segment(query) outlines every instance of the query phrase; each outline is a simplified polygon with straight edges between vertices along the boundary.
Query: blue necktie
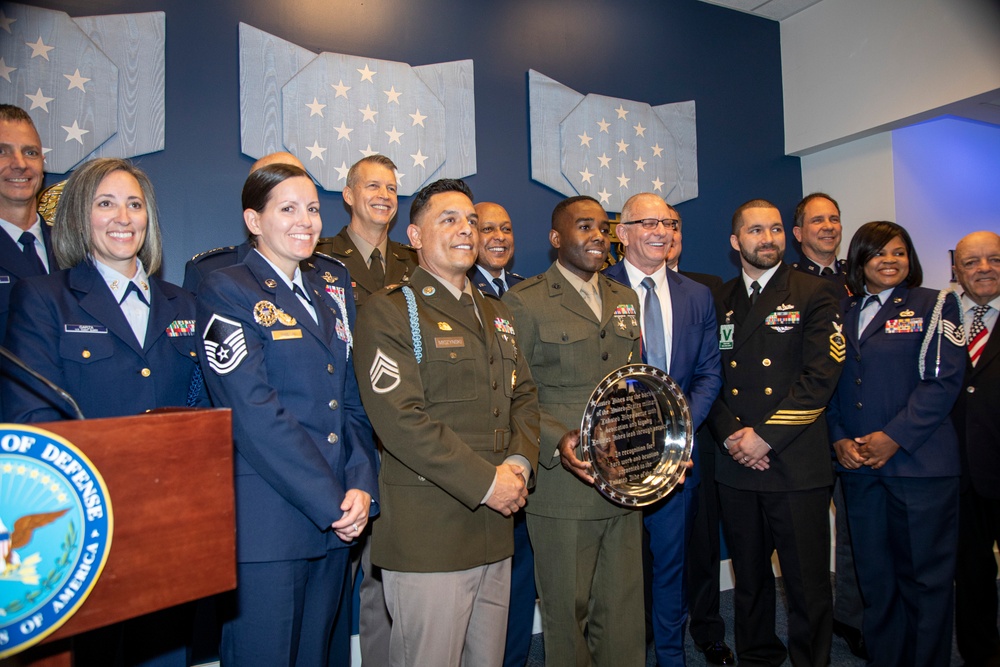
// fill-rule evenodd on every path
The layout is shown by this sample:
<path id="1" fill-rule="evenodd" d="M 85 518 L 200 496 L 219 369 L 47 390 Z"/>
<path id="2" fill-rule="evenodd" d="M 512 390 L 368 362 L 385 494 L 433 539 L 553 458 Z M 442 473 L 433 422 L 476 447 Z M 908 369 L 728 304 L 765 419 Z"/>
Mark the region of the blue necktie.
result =
<path id="1" fill-rule="evenodd" d="M 36 249 L 36 237 L 31 233 L 26 231 L 21 234 L 18 240 L 22 247 L 22 251 L 25 257 L 32 269 L 32 273 L 24 277 L 29 277 L 33 275 L 44 275 L 47 273 L 44 265 Z"/>
<path id="2" fill-rule="evenodd" d="M 498 297 L 502 297 L 506 290 L 505 288 L 504 281 L 500 278 L 495 278 L 491 280 L 496 287 Z"/>
<path id="3" fill-rule="evenodd" d="M 659 299 L 655 291 L 656 285 L 652 278 L 647 276 L 640 283 L 646 290 L 643 309 L 643 318 L 645 337 L 646 362 L 651 365 L 664 370 L 666 369 L 665 342 L 662 311 Z"/>

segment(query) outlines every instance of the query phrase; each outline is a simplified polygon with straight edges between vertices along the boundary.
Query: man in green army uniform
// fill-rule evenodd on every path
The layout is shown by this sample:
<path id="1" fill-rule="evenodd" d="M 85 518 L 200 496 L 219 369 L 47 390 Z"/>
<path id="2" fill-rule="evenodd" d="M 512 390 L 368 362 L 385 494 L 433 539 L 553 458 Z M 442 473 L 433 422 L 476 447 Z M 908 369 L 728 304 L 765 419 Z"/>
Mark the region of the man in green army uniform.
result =
<path id="1" fill-rule="evenodd" d="M 389 285 L 404 281 L 416 267 L 416 255 L 413 248 L 388 239 L 389 228 L 395 218 L 398 208 L 396 166 L 390 158 L 378 153 L 361 159 L 350 168 L 342 195 L 351 212 L 351 220 L 336 236 L 320 238 L 315 251 L 334 257 L 344 263 L 351 276 L 356 305 L 362 306 L 370 295 Z"/>
<path id="2" fill-rule="evenodd" d="M 503 660 L 513 544 L 513 514 L 524 506 L 538 455 L 539 412 L 536 392 L 511 314 L 501 301 L 483 296 L 465 277 L 477 257 L 477 217 L 466 184 L 445 178 L 420 190 L 412 203 L 408 236 L 418 253 L 419 265 L 408 283 L 374 294 L 358 314 L 355 365 L 364 406 L 384 447 L 380 477 L 381 516 L 373 528 L 371 561 L 382 569 L 386 603 L 392 618 L 389 649 L 391 665 L 499 666 Z"/>
<path id="3" fill-rule="evenodd" d="M 538 481 L 526 507 L 528 528 L 535 554 L 536 582 L 540 599 L 547 666 L 641 666 L 646 662 L 642 575 L 642 513 L 611 504 L 590 486 L 589 464 L 582 463 L 574 454 L 580 423 L 591 393 L 606 375 L 625 364 L 640 362 L 639 300 L 634 291 L 599 274 L 609 251 L 609 220 L 601 205 L 591 197 L 579 196 L 564 200 L 553 210 L 550 240 L 559 258 L 545 273 L 513 286 L 504 298 L 514 316 L 520 348 L 537 385 L 541 417 L 541 445 Z"/>

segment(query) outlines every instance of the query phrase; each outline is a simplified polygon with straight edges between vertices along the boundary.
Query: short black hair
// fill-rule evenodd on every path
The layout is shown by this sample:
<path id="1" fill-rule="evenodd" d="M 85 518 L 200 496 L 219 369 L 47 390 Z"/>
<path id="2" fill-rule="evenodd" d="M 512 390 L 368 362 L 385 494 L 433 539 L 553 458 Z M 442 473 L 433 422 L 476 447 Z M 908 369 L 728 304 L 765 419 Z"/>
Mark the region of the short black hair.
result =
<path id="1" fill-rule="evenodd" d="M 458 192 L 464 194 L 472 201 L 473 199 L 473 193 L 467 184 L 462 179 L 439 179 L 423 188 L 417 192 L 411 204 L 410 211 L 410 224 L 416 224 L 418 218 L 426 207 L 431 197 L 438 194 L 449 192 Z"/>
<path id="2" fill-rule="evenodd" d="M 865 293 L 865 280 L 864 269 L 867 262 L 877 254 L 885 245 L 898 236 L 902 239 L 906 247 L 909 263 L 909 271 L 904 283 L 908 288 L 919 287 L 922 282 L 922 269 L 916 252 L 909 234 L 902 226 L 890 221 L 873 221 L 863 225 L 855 232 L 849 247 L 847 262 L 847 286 L 853 295 L 861 295 Z"/>
<path id="3" fill-rule="evenodd" d="M 569 206 L 582 201 L 589 201 L 601 205 L 599 201 L 590 196 L 584 195 L 579 195 L 564 199 L 557 204 L 552 213 L 551 220 L 552 229 L 556 228 L 558 219 Z"/>
<path id="4" fill-rule="evenodd" d="M 837 210 L 838 215 L 840 215 L 840 208 L 838 202 L 826 193 L 820 192 L 815 192 L 805 196 L 797 205 L 794 214 L 794 226 L 801 227 L 804 221 L 805 208 L 812 200 L 820 198 L 826 199 L 832 203 Z"/>
<path id="5" fill-rule="evenodd" d="M 742 215 L 745 210 L 756 208 L 767 208 L 777 210 L 777 206 L 767 200 L 758 198 L 750 200 L 744 203 L 737 208 L 732 217 L 731 226 L 731 234 L 736 236 L 743 224 Z"/>

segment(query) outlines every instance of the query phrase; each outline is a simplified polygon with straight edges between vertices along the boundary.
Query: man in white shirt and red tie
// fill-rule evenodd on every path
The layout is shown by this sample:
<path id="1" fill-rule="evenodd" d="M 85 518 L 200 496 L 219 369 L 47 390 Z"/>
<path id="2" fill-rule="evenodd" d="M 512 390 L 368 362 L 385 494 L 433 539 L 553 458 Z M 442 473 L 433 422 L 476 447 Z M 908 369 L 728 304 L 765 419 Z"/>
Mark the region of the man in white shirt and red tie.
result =
<path id="1" fill-rule="evenodd" d="M 1000 635 L 997 628 L 997 568 L 992 545 L 1000 536 L 1000 411 L 1000 336 L 996 331 L 1000 306 L 1000 235 L 990 231 L 978 231 L 965 236 L 956 244 L 953 269 L 962 291 L 962 304 L 969 354 L 963 387 L 952 413 L 962 457 L 962 480 L 960 494 L 958 562 L 956 576 L 956 634 L 959 651 L 967 666 L 974 666 L 1000 663 Z"/>

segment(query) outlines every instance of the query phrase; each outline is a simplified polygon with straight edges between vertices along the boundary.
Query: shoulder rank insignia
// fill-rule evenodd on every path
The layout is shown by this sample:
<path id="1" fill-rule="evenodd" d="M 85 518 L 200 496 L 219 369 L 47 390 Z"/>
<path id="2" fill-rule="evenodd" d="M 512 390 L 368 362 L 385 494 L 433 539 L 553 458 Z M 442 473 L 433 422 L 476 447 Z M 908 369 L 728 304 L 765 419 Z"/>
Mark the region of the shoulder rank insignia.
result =
<path id="1" fill-rule="evenodd" d="M 846 340 L 842 333 L 843 328 L 843 324 L 833 322 L 835 332 L 829 337 L 830 345 L 830 355 L 832 359 L 838 363 L 843 363 L 846 358 Z"/>
<path id="2" fill-rule="evenodd" d="M 963 347 L 967 346 L 967 337 L 963 326 L 942 318 L 942 327 L 944 336 L 956 346 Z"/>

